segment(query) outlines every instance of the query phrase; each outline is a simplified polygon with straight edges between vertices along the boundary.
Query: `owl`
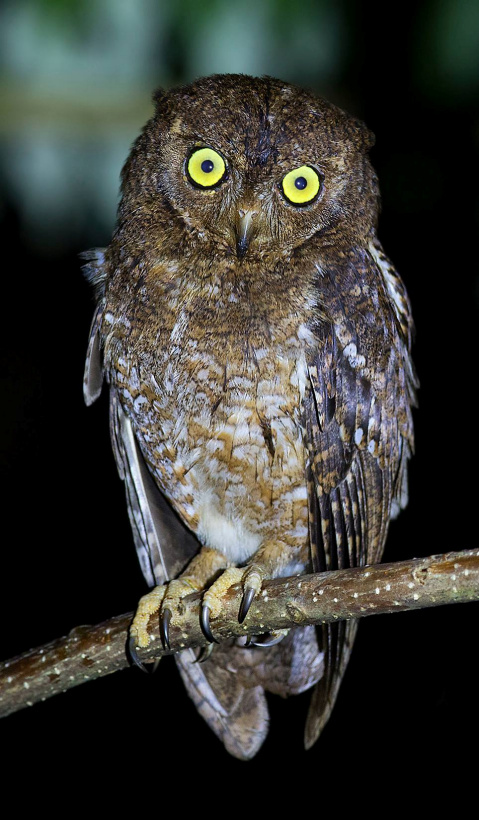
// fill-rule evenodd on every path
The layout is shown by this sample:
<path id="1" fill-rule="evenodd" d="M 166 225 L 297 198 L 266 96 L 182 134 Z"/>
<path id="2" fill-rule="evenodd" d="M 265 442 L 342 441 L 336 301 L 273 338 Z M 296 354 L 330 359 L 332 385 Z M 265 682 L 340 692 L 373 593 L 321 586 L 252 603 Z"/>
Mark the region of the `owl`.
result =
<path id="1" fill-rule="evenodd" d="M 313 94 L 268 76 L 216 75 L 155 95 L 155 112 L 134 144 L 122 172 L 122 193 L 115 232 L 108 248 L 87 253 L 86 275 L 94 285 L 97 302 L 86 361 L 84 388 L 87 405 L 99 396 L 104 378 L 109 388 L 111 435 L 118 470 L 125 483 L 129 516 L 142 572 L 151 589 L 140 602 L 131 629 L 132 656 L 149 641 L 145 624 L 155 614 L 164 646 L 169 647 L 171 624 L 184 596 L 201 593 L 201 626 L 212 650 L 199 659 L 192 648 L 175 654 L 178 669 L 196 708 L 232 755 L 245 760 L 255 755 L 268 733 L 267 691 L 286 696 L 312 690 L 305 732 L 306 748 L 316 741 L 332 710 L 356 634 L 355 621 L 256 635 L 247 634 L 247 612 L 265 579 L 358 566 L 380 561 L 390 521 L 407 502 L 407 463 L 413 448 L 411 409 L 415 401 L 416 379 L 411 358 L 412 318 L 406 289 L 376 237 L 379 189 L 368 155 L 374 137 L 360 121 Z M 214 626 L 227 590 L 235 584 L 243 591 L 237 620 L 245 625 L 245 638 L 216 643 Z"/>

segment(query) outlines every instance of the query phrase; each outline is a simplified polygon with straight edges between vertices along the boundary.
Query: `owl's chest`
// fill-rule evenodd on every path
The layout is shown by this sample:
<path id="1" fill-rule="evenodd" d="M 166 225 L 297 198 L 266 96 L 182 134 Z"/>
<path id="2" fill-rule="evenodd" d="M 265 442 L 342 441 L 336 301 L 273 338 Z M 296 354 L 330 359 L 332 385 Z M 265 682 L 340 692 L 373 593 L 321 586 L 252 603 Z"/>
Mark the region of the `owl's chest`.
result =
<path id="1" fill-rule="evenodd" d="M 302 417 L 304 397 L 308 387 L 307 367 L 304 352 L 299 348 L 287 352 L 283 349 L 250 348 L 233 357 L 226 347 L 220 354 L 205 346 L 185 344 L 181 347 L 163 348 L 148 360 L 144 357 L 124 359 L 120 356 L 115 369 L 115 379 L 124 403 L 142 435 L 165 461 L 183 462 L 188 470 L 193 460 L 209 458 L 213 466 L 219 460 L 224 461 L 230 472 L 237 467 L 244 472 L 244 462 L 252 463 L 260 458 L 273 464 L 288 446 L 302 436 Z"/>
<path id="2" fill-rule="evenodd" d="M 292 520 L 297 520 L 301 508 L 301 537 L 304 529 L 303 514 L 306 505 L 304 436 L 302 426 L 303 403 L 308 381 L 305 355 L 298 339 L 296 345 L 243 348 L 235 353 L 226 343 L 221 350 L 210 344 L 190 343 L 162 347 L 150 356 L 119 357 L 112 373 L 123 404 L 133 422 L 143 452 L 159 484 L 189 525 L 201 535 L 205 520 L 211 522 L 215 516 L 222 521 L 249 521 L 249 533 L 276 523 L 286 515 L 290 526 Z M 246 534 L 242 532 L 243 543 L 249 542 Z"/>
<path id="3" fill-rule="evenodd" d="M 220 431 L 235 430 L 235 440 L 242 442 L 247 428 L 261 439 L 269 449 L 273 449 L 274 428 L 279 422 L 300 424 L 301 409 L 308 382 L 305 347 L 313 339 L 304 319 L 276 314 L 265 309 L 266 303 L 253 308 L 249 299 L 240 300 L 226 289 L 226 298 L 205 300 L 202 307 L 176 295 L 154 300 L 161 310 L 152 311 L 148 292 L 143 303 L 140 298 L 136 309 L 104 311 L 105 360 L 109 371 L 120 385 L 125 397 L 139 421 L 146 412 L 145 427 L 160 426 L 164 440 L 183 449 L 197 446 Z"/>

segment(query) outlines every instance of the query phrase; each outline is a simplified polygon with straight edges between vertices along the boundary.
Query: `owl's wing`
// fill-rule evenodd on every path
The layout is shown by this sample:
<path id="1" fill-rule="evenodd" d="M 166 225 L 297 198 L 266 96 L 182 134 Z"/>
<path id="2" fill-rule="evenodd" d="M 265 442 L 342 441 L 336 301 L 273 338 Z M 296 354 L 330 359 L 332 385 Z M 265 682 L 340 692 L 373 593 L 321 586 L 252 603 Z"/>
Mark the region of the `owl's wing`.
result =
<path id="1" fill-rule="evenodd" d="M 357 256 L 342 277 L 334 271 L 324 273 L 323 288 L 329 288 L 328 317 L 322 316 L 316 331 L 318 348 L 310 353 L 308 362 L 311 390 L 305 401 L 305 429 L 308 452 L 308 489 L 313 571 L 325 571 L 377 562 L 381 559 L 390 518 L 407 502 L 406 464 L 413 446 L 411 411 L 416 383 L 409 352 L 411 332 L 409 305 L 400 279 L 383 255 L 379 261 L 377 245 L 371 254 Z M 329 718 L 351 650 L 357 626 L 353 620 L 322 626 L 320 636 L 325 662 L 325 673 L 314 689 L 306 729 L 306 746 L 312 746 Z"/>
<path id="2" fill-rule="evenodd" d="M 132 423 L 124 411 L 115 390 L 110 390 L 110 414 L 111 434 L 116 461 L 120 476 L 125 482 L 128 512 L 136 549 L 143 574 L 150 586 L 162 584 L 180 574 L 200 547 L 198 540 L 186 527 L 158 488 L 144 459 L 136 439 Z"/>
<path id="3" fill-rule="evenodd" d="M 128 513 L 141 569 L 149 585 L 161 584 L 177 576 L 199 549 L 199 543 L 195 537 L 183 524 L 154 482 L 137 442 L 132 423 L 123 409 L 116 390 L 110 388 L 110 426 L 113 449 L 119 474 L 125 483 Z M 103 306 L 101 302 L 95 313 L 91 328 L 84 377 L 84 394 L 86 403 L 91 404 L 100 395 L 103 378 L 103 371 L 101 359 L 100 329 Z"/>
<path id="4" fill-rule="evenodd" d="M 99 332 L 103 310 L 103 304 L 100 302 L 97 306 L 94 314 L 90 329 L 84 372 L 83 387 L 83 394 L 86 405 L 90 406 L 100 395 L 102 388 L 104 376 L 101 359 L 100 333 Z"/>

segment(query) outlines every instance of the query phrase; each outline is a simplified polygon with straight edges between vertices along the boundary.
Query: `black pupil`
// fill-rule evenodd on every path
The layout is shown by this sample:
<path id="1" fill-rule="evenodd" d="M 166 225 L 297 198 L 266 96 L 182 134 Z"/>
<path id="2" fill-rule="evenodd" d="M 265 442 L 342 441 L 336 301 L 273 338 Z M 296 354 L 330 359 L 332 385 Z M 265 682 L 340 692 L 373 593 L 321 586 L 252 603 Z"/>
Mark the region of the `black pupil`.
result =
<path id="1" fill-rule="evenodd" d="M 201 170 L 205 173 L 210 173 L 214 168 L 214 164 L 212 160 L 208 159 L 207 159 L 202 162 L 201 166 Z"/>
<path id="2" fill-rule="evenodd" d="M 302 176 L 296 178 L 294 183 L 296 188 L 299 190 L 303 190 L 306 188 L 307 184 L 307 180 Z"/>

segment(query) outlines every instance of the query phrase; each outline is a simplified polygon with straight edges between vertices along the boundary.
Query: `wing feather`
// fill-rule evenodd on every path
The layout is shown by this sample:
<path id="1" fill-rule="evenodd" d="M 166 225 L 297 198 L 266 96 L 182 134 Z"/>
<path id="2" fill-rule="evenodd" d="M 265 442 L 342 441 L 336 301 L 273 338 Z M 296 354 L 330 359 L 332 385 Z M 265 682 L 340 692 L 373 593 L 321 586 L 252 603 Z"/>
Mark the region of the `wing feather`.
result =
<path id="1" fill-rule="evenodd" d="M 375 243 L 372 253 L 359 249 L 346 260 L 343 268 L 323 266 L 320 287 L 329 290 L 321 304 L 328 304 L 328 316 L 323 313 L 315 329 L 318 347 L 310 352 L 308 363 L 311 393 L 305 400 L 305 435 L 309 456 L 307 474 L 312 565 L 316 571 L 332 570 L 379 561 L 382 555 L 390 518 L 408 497 L 405 488 L 406 462 L 412 448 L 411 406 L 414 402 L 416 382 L 410 358 L 411 320 L 409 305 L 401 281 L 386 257 L 379 255 L 379 244 Z M 306 727 L 305 742 L 308 747 L 314 743 L 329 718 L 351 650 L 357 626 L 354 621 L 325 625 L 317 631 L 324 655 L 325 673 L 314 689 Z"/>
<path id="2" fill-rule="evenodd" d="M 100 301 L 96 308 L 91 325 L 84 372 L 83 391 L 85 403 L 88 407 L 98 398 L 101 392 L 104 377 L 101 359 L 100 327 L 103 310 L 103 305 Z"/>
<path id="3" fill-rule="evenodd" d="M 161 584 L 177 576 L 201 547 L 194 535 L 182 522 L 156 485 L 139 447 L 131 421 L 123 409 L 117 391 L 112 387 L 110 391 L 110 430 L 113 450 L 120 478 L 125 482 L 128 513 L 141 569 L 149 585 Z M 99 397 L 104 377 L 101 346 L 101 326 L 105 302 L 99 301 L 92 322 L 85 366 L 84 385 L 85 404 L 90 405 Z"/>
<path id="4" fill-rule="evenodd" d="M 161 584 L 177 576 L 201 547 L 194 535 L 183 523 L 158 488 L 144 459 L 134 433 L 132 423 L 122 408 L 116 391 L 112 388 L 110 394 L 110 418 L 113 447 L 120 476 L 125 480 L 128 511 L 141 568 L 149 585 Z"/>

